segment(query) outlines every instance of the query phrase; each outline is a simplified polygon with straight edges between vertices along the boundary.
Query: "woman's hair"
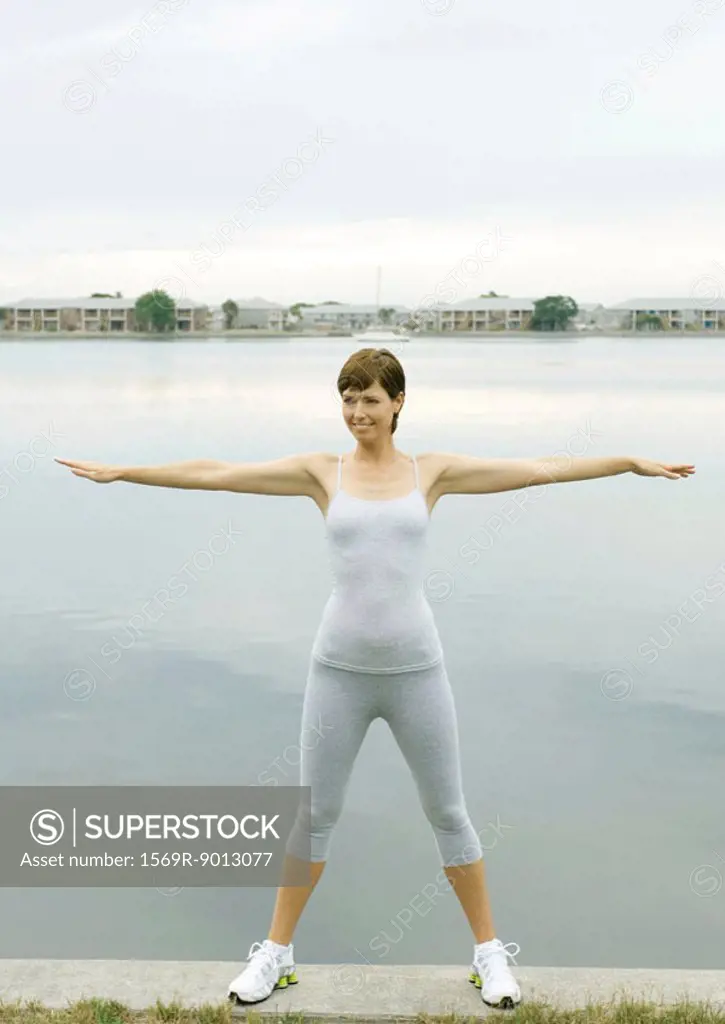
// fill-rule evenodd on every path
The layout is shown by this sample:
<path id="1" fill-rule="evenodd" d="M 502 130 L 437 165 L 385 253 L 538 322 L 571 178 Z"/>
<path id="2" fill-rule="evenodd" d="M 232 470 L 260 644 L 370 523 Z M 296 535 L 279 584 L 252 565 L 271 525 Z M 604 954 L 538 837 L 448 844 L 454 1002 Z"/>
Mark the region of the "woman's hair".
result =
<path id="1" fill-rule="evenodd" d="M 382 387 L 391 399 L 396 399 L 401 392 L 405 392 L 405 376 L 403 368 L 396 356 L 386 348 L 363 348 L 354 353 L 347 359 L 338 376 L 337 387 L 340 395 L 349 388 L 364 390 L 376 383 Z M 397 429 L 398 411 L 393 416 L 391 427 L 391 435 Z"/>

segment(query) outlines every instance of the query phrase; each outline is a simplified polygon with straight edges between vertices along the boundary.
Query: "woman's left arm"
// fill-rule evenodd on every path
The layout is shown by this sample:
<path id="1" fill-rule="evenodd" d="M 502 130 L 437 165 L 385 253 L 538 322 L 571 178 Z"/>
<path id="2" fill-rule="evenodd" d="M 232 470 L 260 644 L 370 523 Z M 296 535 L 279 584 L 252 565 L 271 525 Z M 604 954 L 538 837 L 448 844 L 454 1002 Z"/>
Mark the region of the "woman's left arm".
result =
<path id="1" fill-rule="evenodd" d="M 671 465 L 635 457 L 584 457 L 558 456 L 529 459 L 488 459 L 456 454 L 437 453 L 436 488 L 439 494 L 472 494 L 493 493 L 552 483 L 572 482 L 612 476 L 630 472 L 644 476 L 660 476 L 675 480 L 695 473 L 694 464 Z"/>

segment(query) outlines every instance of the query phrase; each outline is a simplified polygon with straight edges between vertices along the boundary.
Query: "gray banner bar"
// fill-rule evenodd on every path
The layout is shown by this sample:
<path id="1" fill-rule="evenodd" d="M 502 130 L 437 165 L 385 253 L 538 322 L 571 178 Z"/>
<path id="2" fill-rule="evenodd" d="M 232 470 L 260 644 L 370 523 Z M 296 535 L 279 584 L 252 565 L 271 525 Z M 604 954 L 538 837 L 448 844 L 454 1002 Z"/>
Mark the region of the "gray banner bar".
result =
<path id="1" fill-rule="evenodd" d="M 9 786 L 0 788 L 0 887 L 260 887 L 309 885 L 309 851 L 310 787 L 291 786 Z M 288 853 L 288 842 L 294 827 L 294 854 Z"/>

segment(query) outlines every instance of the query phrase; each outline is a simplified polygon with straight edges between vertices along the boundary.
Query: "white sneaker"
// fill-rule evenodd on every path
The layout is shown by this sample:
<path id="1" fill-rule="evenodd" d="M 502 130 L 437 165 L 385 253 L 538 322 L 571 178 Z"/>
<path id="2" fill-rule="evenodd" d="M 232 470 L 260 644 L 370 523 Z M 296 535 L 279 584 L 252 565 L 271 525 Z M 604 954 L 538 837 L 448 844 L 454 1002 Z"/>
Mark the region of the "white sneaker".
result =
<path id="1" fill-rule="evenodd" d="M 521 991 L 509 968 L 507 961 L 509 956 L 515 964 L 514 957 L 521 951 L 517 943 L 510 943 L 506 946 L 498 939 L 493 939 L 486 949 L 475 948 L 474 959 L 468 979 L 481 990 L 481 998 L 487 1005 L 504 1009 L 511 1009 L 521 1001 Z M 510 951 L 507 946 L 515 946 L 514 950 Z"/>
<path id="2" fill-rule="evenodd" d="M 268 938 L 261 943 L 257 942 L 252 944 L 247 958 L 250 962 L 241 973 L 229 985 L 229 998 L 235 997 L 239 1002 L 253 1003 L 261 1001 L 269 997 L 274 990 L 298 983 L 293 956 L 293 944 L 291 943 L 282 951 L 276 950 Z"/>

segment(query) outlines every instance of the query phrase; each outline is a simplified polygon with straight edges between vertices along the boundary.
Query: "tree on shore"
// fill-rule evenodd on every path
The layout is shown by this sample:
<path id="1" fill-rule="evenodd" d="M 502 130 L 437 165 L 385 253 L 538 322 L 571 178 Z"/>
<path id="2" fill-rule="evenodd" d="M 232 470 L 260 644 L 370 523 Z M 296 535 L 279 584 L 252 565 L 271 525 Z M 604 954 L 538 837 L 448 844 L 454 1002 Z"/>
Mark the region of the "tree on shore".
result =
<path id="1" fill-rule="evenodd" d="M 222 305 L 222 311 L 224 315 L 224 329 L 228 330 L 232 328 L 234 325 L 239 312 L 238 305 L 231 299 L 227 299 Z"/>
<path id="2" fill-rule="evenodd" d="M 664 330 L 664 325 L 661 318 L 655 314 L 641 312 L 636 314 L 636 329 L 657 330 Z"/>
<path id="3" fill-rule="evenodd" d="M 379 314 L 380 322 L 384 324 L 390 324 L 392 316 L 395 314 L 395 307 L 384 307 L 379 310 Z"/>
<path id="4" fill-rule="evenodd" d="M 569 322 L 579 311 L 576 302 L 569 296 L 555 295 L 557 296 L 547 296 L 534 302 L 534 312 L 529 325 L 531 330 L 555 330 L 562 331 L 568 329 Z"/>
<path id="5" fill-rule="evenodd" d="M 482 298 L 505 297 L 507 298 L 509 296 L 499 295 L 494 291 L 490 291 L 486 294 L 482 294 L 478 297 Z"/>
<path id="6" fill-rule="evenodd" d="M 161 289 L 155 289 L 140 296 L 135 304 L 136 327 L 142 331 L 151 331 L 158 333 L 174 331 L 176 327 L 176 307 L 173 298 L 165 291 Z"/>
<path id="7" fill-rule="evenodd" d="M 92 293 L 91 298 L 99 297 L 102 298 L 122 298 L 122 293 L 117 291 L 114 295 L 107 293 Z"/>
<path id="8" fill-rule="evenodd" d="M 314 304 L 303 302 L 299 302 L 290 306 L 290 313 L 295 317 L 299 319 L 302 316 L 301 311 L 302 308 L 312 308 Z"/>

